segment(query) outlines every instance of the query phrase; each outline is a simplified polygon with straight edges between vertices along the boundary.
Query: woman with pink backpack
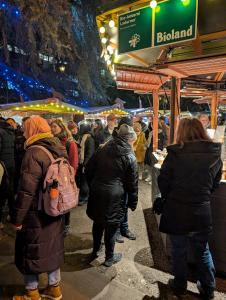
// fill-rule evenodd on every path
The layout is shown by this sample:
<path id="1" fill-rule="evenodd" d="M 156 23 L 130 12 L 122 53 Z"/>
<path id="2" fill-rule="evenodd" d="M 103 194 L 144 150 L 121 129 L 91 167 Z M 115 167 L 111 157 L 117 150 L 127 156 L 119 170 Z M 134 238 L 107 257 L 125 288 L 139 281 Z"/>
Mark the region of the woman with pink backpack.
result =
<path id="1" fill-rule="evenodd" d="M 51 124 L 51 130 L 54 136 L 58 138 L 60 140 L 61 144 L 65 146 L 67 151 L 69 163 L 74 168 L 75 174 L 76 176 L 76 171 L 77 173 L 79 159 L 78 154 L 78 148 L 77 144 L 73 138 L 71 133 L 69 130 L 60 119 L 55 119 Z M 64 218 L 65 224 L 65 228 L 64 233 L 65 231 L 65 236 L 69 234 L 70 230 L 70 212 L 66 214 L 65 214 Z"/>
<path id="2" fill-rule="evenodd" d="M 64 227 L 62 215 L 52 217 L 48 215 L 44 209 L 40 209 L 40 192 L 43 193 L 43 182 L 51 162 L 49 155 L 43 151 L 42 146 L 51 154 L 55 160 L 59 158 L 67 158 L 67 154 L 64 146 L 51 134 L 51 129 L 46 120 L 38 116 L 33 116 L 24 122 L 24 131 L 26 152 L 22 163 L 20 180 L 18 192 L 18 196 L 16 200 L 11 222 L 17 231 L 15 251 L 15 262 L 18 269 L 24 276 L 25 286 L 26 291 L 24 296 L 14 296 L 12 300 L 41 300 L 41 296 L 47 299 L 58 300 L 62 299 L 62 295 L 60 287 L 60 266 L 64 260 Z M 48 273 L 48 285 L 41 295 L 38 289 L 38 278 L 41 273 Z"/>

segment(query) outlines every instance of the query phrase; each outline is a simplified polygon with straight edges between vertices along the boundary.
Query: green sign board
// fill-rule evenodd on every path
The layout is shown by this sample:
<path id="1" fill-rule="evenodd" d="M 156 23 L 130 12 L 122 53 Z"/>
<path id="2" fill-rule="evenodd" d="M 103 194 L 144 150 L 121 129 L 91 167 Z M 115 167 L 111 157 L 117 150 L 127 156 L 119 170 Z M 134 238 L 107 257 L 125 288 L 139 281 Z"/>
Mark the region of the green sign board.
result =
<path id="1" fill-rule="evenodd" d="M 156 8 L 154 9 L 147 7 L 120 15 L 118 21 L 118 40 L 119 54 L 135 51 L 151 47 L 155 47 L 170 44 L 191 40 L 196 38 L 197 30 L 197 16 L 198 0 L 165 0 L 167 1 L 160 2 Z"/>
<path id="2" fill-rule="evenodd" d="M 147 48 L 152 46 L 152 10 L 149 6 L 141 9 L 126 13 L 119 16 L 118 24 L 118 42 L 119 48 L 118 50 L 119 54 L 138 50 Z"/>
<path id="3" fill-rule="evenodd" d="M 179 42 L 191 40 L 196 38 L 197 18 L 197 0 L 187 0 L 183 1 L 179 0 L 171 0 L 160 3 L 155 10 L 155 31 L 154 46 L 158 46 L 176 43 Z"/>

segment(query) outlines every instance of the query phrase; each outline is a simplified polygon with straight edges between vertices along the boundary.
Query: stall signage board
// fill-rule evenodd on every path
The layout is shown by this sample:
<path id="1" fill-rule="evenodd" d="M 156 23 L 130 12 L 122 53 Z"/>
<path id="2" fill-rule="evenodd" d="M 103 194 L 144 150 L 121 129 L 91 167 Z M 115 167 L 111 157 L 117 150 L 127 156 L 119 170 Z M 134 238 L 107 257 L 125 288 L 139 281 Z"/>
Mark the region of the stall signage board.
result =
<path id="1" fill-rule="evenodd" d="M 135 51 L 147 48 L 152 46 L 152 10 L 149 5 L 149 7 L 144 7 L 144 8 L 127 13 L 123 14 L 119 16 L 118 24 L 118 42 L 119 48 L 118 50 L 119 54 Z"/>
<path id="2" fill-rule="evenodd" d="M 183 1 L 177 0 L 170 0 L 159 3 L 156 9 L 152 10 L 150 6 L 144 8 L 120 15 L 118 19 L 118 48 L 119 54 L 135 51 L 151 47 L 156 47 L 195 39 L 197 34 L 197 20 L 198 0 L 187 0 Z"/>
<path id="3" fill-rule="evenodd" d="M 169 0 L 171 1 L 166 1 L 159 4 L 155 11 L 155 31 L 154 46 L 159 46 L 171 44 L 191 40 L 196 38 L 197 30 L 197 0 L 187 0 L 183 1 L 173 0 Z"/>

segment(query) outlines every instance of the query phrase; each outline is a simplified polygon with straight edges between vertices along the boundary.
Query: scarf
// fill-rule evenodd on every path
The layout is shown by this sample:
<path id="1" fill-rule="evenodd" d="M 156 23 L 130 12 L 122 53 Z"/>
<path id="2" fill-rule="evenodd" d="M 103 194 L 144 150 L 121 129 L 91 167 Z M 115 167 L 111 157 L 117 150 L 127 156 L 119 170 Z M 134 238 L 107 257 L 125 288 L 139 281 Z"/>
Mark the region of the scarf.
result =
<path id="1" fill-rule="evenodd" d="M 80 146 L 81 147 L 80 154 L 80 163 L 82 164 L 84 163 L 85 153 L 85 144 L 87 140 L 87 138 L 91 136 L 90 134 L 84 134 L 81 141 Z"/>
<path id="2" fill-rule="evenodd" d="M 52 132 L 47 132 L 45 133 L 39 133 L 32 136 L 26 140 L 25 145 L 25 149 L 32 144 L 39 140 L 47 138 L 51 138 L 54 136 L 50 133 Z"/>

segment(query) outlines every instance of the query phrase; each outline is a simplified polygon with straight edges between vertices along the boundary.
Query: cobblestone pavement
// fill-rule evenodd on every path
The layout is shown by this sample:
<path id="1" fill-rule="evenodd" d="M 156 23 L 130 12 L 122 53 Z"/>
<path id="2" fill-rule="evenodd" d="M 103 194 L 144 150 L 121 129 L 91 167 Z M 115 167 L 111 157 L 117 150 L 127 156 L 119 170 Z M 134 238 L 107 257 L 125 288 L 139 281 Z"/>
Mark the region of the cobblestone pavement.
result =
<path id="1" fill-rule="evenodd" d="M 74 210 L 72 214 L 72 229 L 70 234 L 65 241 L 65 263 L 62 269 L 63 300 L 107 299 L 105 300 L 134 300 L 175 299 L 167 285 L 168 279 L 172 277 L 170 274 L 170 263 L 164 249 L 162 240 L 158 230 L 156 219 L 151 210 L 151 186 L 146 183 L 140 182 L 139 202 L 138 209 L 129 215 L 129 219 L 130 229 L 137 234 L 137 241 L 131 241 L 127 240 L 122 244 L 117 244 L 116 251 L 123 253 L 123 260 L 118 264 L 108 269 L 102 266 L 104 259 L 103 251 L 98 259 L 90 263 L 90 254 L 92 246 L 91 227 L 91 223 L 85 213 L 85 207 L 79 207 Z M 8 225 L 5 230 L 5 235 L 0 234 L 0 300 L 9 300 L 14 293 L 23 291 L 23 283 L 22 278 L 16 269 L 13 263 L 14 241 L 14 234 Z M 218 288 L 215 299 L 226 299 L 226 280 L 222 279 L 218 279 Z M 199 299 L 196 288 L 194 283 L 189 282 L 189 294 L 182 299 L 192 300 Z M 40 279 L 40 287 L 45 286 L 47 277 L 43 276 Z"/>

